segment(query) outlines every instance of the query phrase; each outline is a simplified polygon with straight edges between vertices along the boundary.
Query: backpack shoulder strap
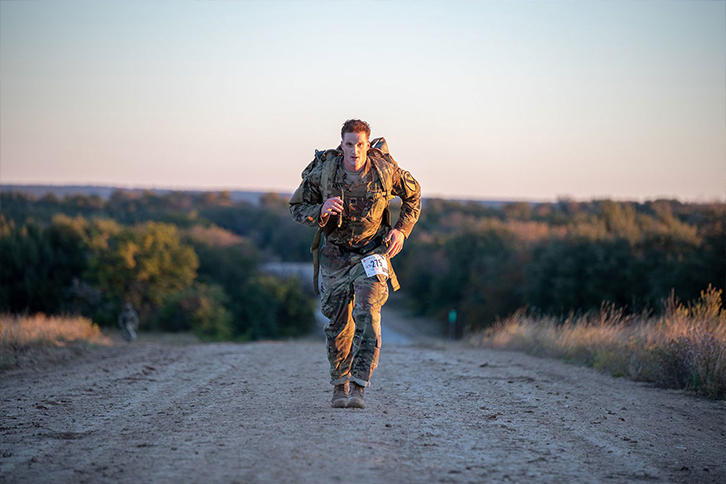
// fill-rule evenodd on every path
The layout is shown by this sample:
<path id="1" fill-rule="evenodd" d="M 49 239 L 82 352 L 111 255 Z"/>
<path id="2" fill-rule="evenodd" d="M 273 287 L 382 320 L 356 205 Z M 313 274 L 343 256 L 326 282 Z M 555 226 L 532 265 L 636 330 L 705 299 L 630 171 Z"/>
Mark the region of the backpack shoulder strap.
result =
<path id="1" fill-rule="evenodd" d="M 332 187 L 338 166 L 337 160 L 341 152 L 337 150 L 324 150 L 326 151 L 315 150 L 315 157 L 306 168 L 303 172 L 303 179 L 317 167 L 321 165 L 321 178 L 320 185 L 321 193 L 324 199 L 330 198 L 332 194 Z M 315 295 L 319 295 L 319 266 L 320 268 L 319 256 L 320 246 L 323 233 L 322 227 L 317 230 L 310 248 L 313 258 L 313 286 Z"/>
<path id="2" fill-rule="evenodd" d="M 334 182 L 338 167 L 339 167 L 338 158 L 342 153 L 337 150 L 332 149 L 324 151 L 321 157 L 322 166 L 321 181 L 321 191 L 324 199 L 330 198 L 332 195 Z M 316 157 L 318 152 L 316 150 Z"/>
<path id="3" fill-rule="evenodd" d="M 337 168 L 336 158 L 342 153 L 338 150 L 333 149 L 325 150 L 317 150 L 316 148 L 314 159 L 306 166 L 301 175 L 303 179 L 307 178 L 316 168 L 321 167 L 321 189 L 324 199 L 330 198 L 332 191 L 332 186 Z"/>

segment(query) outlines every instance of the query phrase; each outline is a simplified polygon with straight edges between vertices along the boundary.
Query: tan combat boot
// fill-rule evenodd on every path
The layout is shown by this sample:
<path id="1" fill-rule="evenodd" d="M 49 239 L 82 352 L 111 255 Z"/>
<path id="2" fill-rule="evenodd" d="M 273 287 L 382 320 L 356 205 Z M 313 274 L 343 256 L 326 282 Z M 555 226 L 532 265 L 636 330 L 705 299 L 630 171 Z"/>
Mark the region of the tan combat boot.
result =
<path id="1" fill-rule="evenodd" d="M 365 407 L 364 394 L 364 389 L 366 388 L 355 383 L 352 383 L 352 385 L 347 404 L 347 408 L 358 408 L 362 409 Z"/>
<path id="2" fill-rule="evenodd" d="M 344 384 L 335 385 L 332 399 L 331 404 L 333 408 L 345 408 L 347 404 L 348 397 L 349 383 L 345 382 Z"/>

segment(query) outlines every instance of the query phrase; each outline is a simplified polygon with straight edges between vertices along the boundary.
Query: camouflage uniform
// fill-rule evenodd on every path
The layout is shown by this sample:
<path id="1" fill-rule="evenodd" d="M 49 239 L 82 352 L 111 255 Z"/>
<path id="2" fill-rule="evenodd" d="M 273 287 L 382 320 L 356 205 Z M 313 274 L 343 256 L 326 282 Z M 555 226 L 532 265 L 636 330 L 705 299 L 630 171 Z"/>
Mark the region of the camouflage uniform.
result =
<path id="1" fill-rule="evenodd" d="M 126 303 L 123 310 L 119 316 L 118 321 L 119 328 L 121 328 L 122 336 L 125 340 L 130 342 L 136 339 L 137 335 L 136 334 L 139 324 L 139 319 L 137 313 L 135 312 L 131 303 Z"/>
<path id="2" fill-rule="evenodd" d="M 406 171 L 402 170 L 391 157 L 374 148 L 368 151 L 368 165 L 365 174 L 351 183 L 343 167 L 343 151 L 329 150 L 322 156 L 323 160 L 308 173 L 290 200 L 290 210 L 294 220 L 304 225 L 324 228 L 325 237 L 320 251 L 321 289 L 322 312 L 329 320 L 325 327 L 326 343 L 332 384 L 336 385 L 351 381 L 364 387 L 368 385 L 372 373 L 377 366 L 381 344 L 380 327 L 380 311 L 388 296 L 387 277 L 382 275 L 368 277 L 360 260 L 371 254 L 383 254 L 387 250 L 383 241 L 389 231 L 390 217 L 388 213 L 389 198 L 400 197 L 402 201 L 400 216 L 394 227 L 408 237 L 420 214 L 421 198 L 419 183 Z M 339 228 L 336 215 L 331 215 L 324 224 L 320 215 L 321 207 L 328 198 L 343 195 L 344 209 Z M 327 163 L 334 169 L 328 188 L 322 186 L 321 179 Z"/>

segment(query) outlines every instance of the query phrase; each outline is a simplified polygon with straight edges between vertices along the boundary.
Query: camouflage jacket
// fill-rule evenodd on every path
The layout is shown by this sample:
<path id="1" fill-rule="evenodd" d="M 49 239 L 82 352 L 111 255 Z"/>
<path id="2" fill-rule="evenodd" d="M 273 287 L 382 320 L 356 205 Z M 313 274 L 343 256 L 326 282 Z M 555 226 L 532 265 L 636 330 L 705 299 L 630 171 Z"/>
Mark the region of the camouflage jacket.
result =
<path id="1" fill-rule="evenodd" d="M 358 183 L 348 184 L 343 166 L 343 153 L 339 150 L 327 150 L 321 157 L 321 162 L 305 175 L 302 182 L 290 199 L 290 212 L 295 221 L 304 225 L 314 227 L 325 227 L 326 240 L 342 247 L 354 249 L 362 247 L 381 235 L 388 229 L 384 222 L 390 199 L 399 196 L 402 201 L 400 216 L 394 227 L 408 237 L 419 217 L 421 206 L 421 194 L 419 185 L 409 172 L 402 170 L 390 156 L 375 148 L 370 148 L 367 155 L 370 164 L 366 174 Z M 339 195 L 343 194 L 344 211 L 340 227 L 337 226 L 337 217 L 331 216 L 325 222 L 321 221 L 320 211 L 323 204 L 328 198 Z M 333 173 L 325 188 L 322 180 L 324 171 L 332 168 Z"/>
<path id="2" fill-rule="evenodd" d="M 129 328 L 134 329 L 138 328 L 139 323 L 139 319 L 137 313 L 133 309 L 129 310 L 125 309 L 120 313 L 118 320 L 118 324 L 121 329 L 125 327 Z"/>

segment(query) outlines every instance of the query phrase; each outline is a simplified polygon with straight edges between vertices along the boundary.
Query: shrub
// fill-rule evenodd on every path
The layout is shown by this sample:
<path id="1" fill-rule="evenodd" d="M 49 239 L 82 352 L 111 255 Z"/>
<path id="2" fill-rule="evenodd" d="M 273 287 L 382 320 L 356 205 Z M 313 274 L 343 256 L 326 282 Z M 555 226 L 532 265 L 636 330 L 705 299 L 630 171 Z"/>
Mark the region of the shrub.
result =
<path id="1" fill-rule="evenodd" d="M 156 329 L 170 332 L 191 331 L 201 339 L 208 340 L 229 340 L 232 336 L 232 319 L 230 314 L 225 308 L 228 298 L 221 286 L 213 285 L 196 284 L 185 290 L 180 291 L 169 298 L 159 312 L 155 322 Z"/>
<path id="2" fill-rule="evenodd" d="M 107 346 L 112 344 L 110 339 L 101 333 L 99 327 L 87 318 L 63 316 L 64 317 L 49 316 L 40 313 L 33 315 L 14 316 L 6 314 L 0 314 L 0 369 L 12 367 L 28 360 L 34 364 L 47 359 L 59 359 L 64 355 L 58 354 L 59 350 L 50 350 L 56 347 L 66 347 L 67 352 L 80 352 L 82 348 L 88 344 L 101 345 Z"/>
<path id="3" fill-rule="evenodd" d="M 661 386 L 690 390 L 711 398 L 726 398 L 726 311 L 722 306 L 722 291 L 709 286 L 695 303 L 688 305 L 679 304 L 673 297 L 666 305 L 667 309 L 662 316 L 630 315 L 612 305 L 603 305 L 599 312 L 567 317 L 565 320 L 525 310 L 519 310 L 490 329 L 470 335 L 470 340 L 477 345 L 523 350 L 536 355 L 561 358 L 589 366 L 616 376 L 625 376 L 636 380 L 653 382 Z"/>

